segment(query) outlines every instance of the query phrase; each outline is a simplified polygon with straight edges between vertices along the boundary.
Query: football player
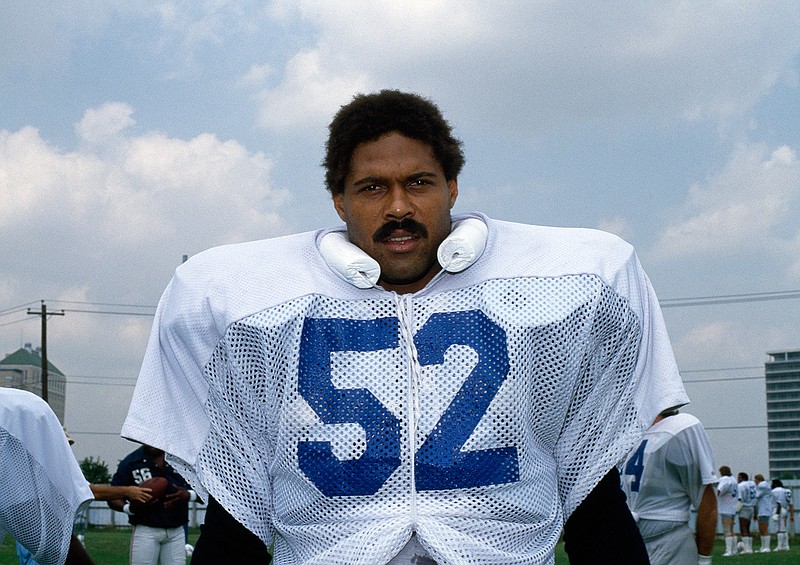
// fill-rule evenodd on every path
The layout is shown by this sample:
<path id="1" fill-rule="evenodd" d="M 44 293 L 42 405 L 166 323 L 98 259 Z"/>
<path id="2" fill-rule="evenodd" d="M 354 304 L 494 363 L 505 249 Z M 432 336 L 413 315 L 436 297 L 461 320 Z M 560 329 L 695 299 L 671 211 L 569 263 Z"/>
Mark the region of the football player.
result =
<path id="1" fill-rule="evenodd" d="M 0 542 L 7 531 L 25 548 L 40 565 L 80 565 L 93 563 L 84 548 L 73 534 L 73 523 L 77 514 L 84 511 L 93 499 L 93 494 L 71 450 L 63 428 L 55 414 L 46 402 L 32 393 L 22 390 L 0 387 L 0 493 Z"/>
<path id="2" fill-rule="evenodd" d="M 120 462 L 111 482 L 112 486 L 144 485 L 150 480 L 156 477 L 166 479 L 167 488 L 163 496 L 146 504 L 138 504 L 125 498 L 115 498 L 108 501 L 109 508 L 127 514 L 129 523 L 133 526 L 130 545 L 131 562 L 138 564 L 185 565 L 186 555 L 186 540 L 184 527 L 188 521 L 188 503 L 197 498 L 184 479 L 166 462 L 164 451 L 149 445 L 142 445 L 128 455 Z"/>
<path id="3" fill-rule="evenodd" d="M 794 530 L 794 508 L 792 500 L 792 493 L 790 489 L 784 487 L 782 481 L 778 479 L 774 479 L 771 484 L 772 488 L 773 502 L 773 519 L 776 523 L 777 527 L 777 542 L 776 551 L 789 551 L 789 523 Z"/>
<path id="4" fill-rule="evenodd" d="M 652 565 L 710 565 L 717 524 L 717 498 L 714 486 L 717 482 L 710 441 L 700 421 L 692 415 L 670 410 L 659 415 L 652 426 L 648 429 L 638 447 L 632 451 L 623 467 L 623 486 L 630 508 L 644 539 Z M 697 519 L 694 533 L 688 524 L 693 505 L 697 510 Z"/>
<path id="5" fill-rule="evenodd" d="M 732 472 L 729 466 L 722 466 L 719 468 L 720 478 L 717 486 L 718 504 L 718 511 L 721 520 L 725 544 L 725 551 L 723 556 L 730 556 L 737 555 L 738 551 L 736 535 L 734 529 L 734 519 L 737 512 L 738 486 L 736 479 L 732 476 Z"/>
<path id="6" fill-rule="evenodd" d="M 620 488 L 617 466 L 661 410 L 687 403 L 655 294 L 630 244 L 602 231 L 531 226 L 491 219 L 480 213 L 450 214 L 459 194 L 458 179 L 464 160 L 461 144 L 435 105 L 419 95 L 388 90 L 356 97 L 332 119 L 324 163 L 327 187 L 344 226 L 208 250 L 181 264 L 161 300 L 123 435 L 162 448 L 210 507 L 192 562 L 258 561 L 273 542 L 276 563 L 374 564 L 551 563 L 563 529 L 572 562 L 595 562 L 599 552 L 618 563 L 646 563 L 647 555 Z"/>
<path id="7" fill-rule="evenodd" d="M 761 474 L 754 475 L 754 481 L 756 485 L 756 512 L 760 537 L 760 552 L 765 553 L 770 551 L 771 537 L 769 531 L 769 523 L 772 512 L 773 503 L 772 496 L 772 491 L 770 485 Z"/>
<path id="8" fill-rule="evenodd" d="M 749 478 L 747 473 L 740 471 L 737 475 L 738 500 L 737 505 L 741 538 L 741 553 L 752 553 L 752 537 L 750 529 L 752 519 L 754 515 L 757 498 L 756 493 L 756 485 L 754 481 Z"/>

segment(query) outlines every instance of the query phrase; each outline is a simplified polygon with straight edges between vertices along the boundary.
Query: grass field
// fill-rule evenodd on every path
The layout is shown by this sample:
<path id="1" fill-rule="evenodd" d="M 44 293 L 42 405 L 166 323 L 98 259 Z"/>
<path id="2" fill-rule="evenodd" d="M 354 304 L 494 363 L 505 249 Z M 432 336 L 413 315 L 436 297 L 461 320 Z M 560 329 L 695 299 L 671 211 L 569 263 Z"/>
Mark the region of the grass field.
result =
<path id="1" fill-rule="evenodd" d="M 96 565 L 127 565 L 129 561 L 129 556 L 128 552 L 131 532 L 130 528 L 88 528 L 85 535 L 85 547 Z M 7 535 L 0 547 L 0 565 L 18 565 L 18 560 L 15 551 L 15 541 Z M 194 544 L 199 534 L 199 528 L 189 529 L 189 542 Z"/>
<path id="2" fill-rule="evenodd" d="M 93 528 L 86 531 L 85 541 L 87 549 L 96 565 L 128 565 L 128 549 L 130 537 L 130 529 Z M 715 564 L 740 565 L 797 565 L 800 561 L 800 539 L 796 538 L 792 542 L 792 548 L 790 552 L 776 552 L 764 554 L 757 553 L 727 558 L 723 558 L 724 544 L 722 538 L 718 538 L 714 550 L 714 560 Z M 14 540 L 8 536 L 0 546 L 0 565 L 14 565 L 18 563 L 15 552 Z M 568 565 L 568 560 L 563 550 L 563 544 L 558 545 L 556 555 L 556 565 Z M 189 537 L 190 543 L 194 543 L 199 533 L 199 529 L 190 529 Z M 754 544 L 758 547 L 758 539 Z M 773 547 L 775 541 L 773 536 Z"/>

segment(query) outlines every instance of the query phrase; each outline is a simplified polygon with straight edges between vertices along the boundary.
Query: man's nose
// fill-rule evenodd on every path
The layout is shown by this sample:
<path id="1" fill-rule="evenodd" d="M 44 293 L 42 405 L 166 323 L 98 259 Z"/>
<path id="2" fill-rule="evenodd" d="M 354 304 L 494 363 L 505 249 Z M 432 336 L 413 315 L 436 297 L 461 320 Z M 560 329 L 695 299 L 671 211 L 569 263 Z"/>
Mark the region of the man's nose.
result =
<path id="1" fill-rule="evenodd" d="M 394 186 L 390 188 L 387 203 L 386 216 L 392 219 L 399 220 L 413 215 L 413 207 L 410 200 L 408 192 L 401 186 Z"/>

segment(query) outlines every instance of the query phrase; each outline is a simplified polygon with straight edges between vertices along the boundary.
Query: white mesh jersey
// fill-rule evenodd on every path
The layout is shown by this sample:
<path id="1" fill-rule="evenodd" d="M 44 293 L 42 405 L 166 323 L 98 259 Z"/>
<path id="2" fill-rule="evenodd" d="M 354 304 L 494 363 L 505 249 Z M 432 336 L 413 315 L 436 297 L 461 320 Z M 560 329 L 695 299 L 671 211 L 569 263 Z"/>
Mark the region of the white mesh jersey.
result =
<path id="1" fill-rule="evenodd" d="M 757 500 L 756 485 L 754 481 L 748 479 L 738 483 L 738 498 L 744 507 L 755 507 Z"/>
<path id="2" fill-rule="evenodd" d="M 725 514 L 732 515 L 736 514 L 736 510 L 738 495 L 738 484 L 736 480 L 733 476 L 727 475 L 720 477 L 717 488 L 718 498 L 718 510 L 720 514 Z"/>
<path id="3" fill-rule="evenodd" d="M 710 441 L 700 421 L 690 414 L 680 413 L 655 423 L 647 431 L 636 449 L 631 452 L 623 468 L 622 483 L 632 513 L 639 518 L 651 520 L 686 523 L 689 519 L 691 505 L 698 506 L 705 486 L 717 482 Z"/>
<path id="4" fill-rule="evenodd" d="M 123 435 L 164 449 L 201 496 L 210 493 L 234 516 L 274 548 L 276 564 L 386 564 L 413 535 L 439 564 L 551 563 L 564 520 L 612 467 L 619 462 L 662 408 L 687 403 L 655 295 L 630 245 L 603 232 L 538 227 L 495 221 L 473 214 L 489 225 L 485 251 L 462 273 L 441 272 L 418 293 L 400 295 L 375 287 L 360 290 L 332 271 L 317 249 L 325 230 L 213 249 L 181 265 L 162 297 Z"/>
<path id="5" fill-rule="evenodd" d="M 771 487 L 767 481 L 763 480 L 756 484 L 756 493 L 757 501 L 756 505 L 757 511 L 757 516 L 770 516 L 772 513 L 772 508 L 773 504 Z"/>
<path id="6" fill-rule="evenodd" d="M 790 489 L 783 487 L 777 487 L 772 489 L 773 501 L 773 512 L 777 511 L 779 507 L 783 511 L 787 510 L 792 504 L 792 492 Z"/>
<path id="7" fill-rule="evenodd" d="M 64 431 L 56 416 L 45 401 L 30 392 L 8 388 L 0 388 L 0 541 L 6 530 L 31 552 L 35 560 L 41 565 L 63 564 L 66 559 L 76 513 L 91 502 L 93 495 L 70 448 Z"/>

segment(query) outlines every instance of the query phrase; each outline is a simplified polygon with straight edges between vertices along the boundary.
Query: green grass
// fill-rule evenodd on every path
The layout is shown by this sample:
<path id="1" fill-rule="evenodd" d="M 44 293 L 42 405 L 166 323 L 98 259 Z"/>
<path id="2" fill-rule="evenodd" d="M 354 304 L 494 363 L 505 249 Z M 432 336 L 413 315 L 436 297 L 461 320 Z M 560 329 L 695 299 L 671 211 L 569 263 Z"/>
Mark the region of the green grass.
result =
<path id="1" fill-rule="evenodd" d="M 88 551 L 96 565 L 127 565 L 130 536 L 130 529 L 91 528 L 86 531 L 85 543 Z M 714 548 L 714 562 L 718 564 L 737 565 L 795 565 L 800 563 L 800 538 L 796 537 L 790 542 L 792 547 L 790 552 L 774 552 L 766 554 L 755 553 L 748 555 L 726 558 L 721 557 L 724 550 L 724 540 L 719 536 Z M 7 535 L 4 541 L 0 546 L 0 565 L 15 565 L 17 561 L 15 550 L 14 540 Z M 556 565 L 568 565 L 568 560 L 563 550 L 563 544 L 559 543 L 556 550 Z M 189 542 L 194 544 L 199 534 L 199 529 L 194 528 L 189 531 Z M 759 545 L 757 537 L 754 544 L 757 550 Z M 776 541 L 773 535 L 773 548 Z"/>
<path id="2" fill-rule="evenodd" d="M 760 540 L 758 536 L 754 536 L 754 553 L 750 554 L 731 557 L 723 557 L 725 546 L 723 537 L 718 536 L 715 543 L 712 557 L 714 565 L 797 565 L 800 561 L 800 537 L 796 536 L 790 543 L 791 550 L 786 552 L 757 553 L 760 546 Z M 559 543 L 556 549 L 555 565 L 568 565 L 569 561 L 563 549 L 563 543 Z M 775 547 L 777 542 L 773 534 L 771 547 Z"/>
<path id="3" fill-rule="evenodd" d="M 85 547 L 96 565 L 128 565 L 130 536 L 131 536 L 131 528 L 87 528 L 85 536 Z M 7 534 L 0 548 L 0 565 L 17 565 L 18 561 L 15 552 L 15 541 Z M 189 542 L 194 544 L 199 534 L 199 528 L 189 528 Z"/>

